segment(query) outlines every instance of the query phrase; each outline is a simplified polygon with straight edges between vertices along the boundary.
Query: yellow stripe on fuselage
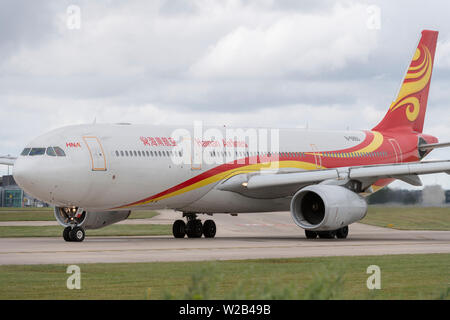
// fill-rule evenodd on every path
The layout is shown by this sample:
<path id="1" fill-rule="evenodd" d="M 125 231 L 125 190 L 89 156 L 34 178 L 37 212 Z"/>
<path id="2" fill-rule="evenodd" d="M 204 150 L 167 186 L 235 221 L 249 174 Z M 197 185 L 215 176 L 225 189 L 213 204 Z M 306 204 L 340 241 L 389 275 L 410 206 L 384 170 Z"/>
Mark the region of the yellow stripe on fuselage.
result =
<path id="1" fill-rule="evenodd" d="M 373 132 L 374 137 L 371 143 L 367 146 L 361 149 L 356 151 L 357 152 L 365 152 L 367 153 L 372 152 L 376 150 L 383 144 L 384 138 L 382 134 L 376 131 L 371 131 L 372 134 Z"/>
<path id="2" fill-rule="evenodd" d="M 291 161 L 278 161 L 267 163 L 259 163 L 236 168 L 222 172 L 192 184 L 179 190 L 166 194 L 162 196 L 138 203 L 133 205 L 126 206 L 123 208 L 141 205 L 165 199 L 179 195 L 205 186 L 222 180 L 230 178 L 238 174 L 250 173 L 259 171 L 264 170 L 274 170 L 278 168 L 293 168 L 307 170 L 313 170 L 322 169 L 326 168 L 315 164 L 310 163 L 301 161 Z"/>

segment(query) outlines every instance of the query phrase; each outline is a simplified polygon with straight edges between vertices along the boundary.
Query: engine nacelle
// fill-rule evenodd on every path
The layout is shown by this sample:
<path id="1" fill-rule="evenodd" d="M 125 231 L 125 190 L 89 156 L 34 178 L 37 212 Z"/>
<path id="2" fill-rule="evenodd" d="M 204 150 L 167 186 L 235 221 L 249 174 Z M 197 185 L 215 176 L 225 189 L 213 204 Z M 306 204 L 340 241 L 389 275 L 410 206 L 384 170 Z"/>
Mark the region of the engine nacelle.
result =
<path id="1" fill-rule="evenodd" d="M 108 211 L 100 212 L 86 211 L 81 208 L 59 207 L 55 207 L 54 212 L 55 218 L 62 226 L 66 227 L 72 225 L 83 227 L 85 229 L 97 229 L 119 222 L 128 218 L 131 212 L 132 211 Z"/>
<path id="2" fill-rule="evenodd" d="M 295 194 L 291 201 L 291 214 L 294 221 L 297 225 L 305 229 L 313 231 L 321 231 L 336 230 L 364 218 L 367 212 L 367 203 L 364 198 L 344 187 L 333 185 L 311 185 L 302 189 Z"/>

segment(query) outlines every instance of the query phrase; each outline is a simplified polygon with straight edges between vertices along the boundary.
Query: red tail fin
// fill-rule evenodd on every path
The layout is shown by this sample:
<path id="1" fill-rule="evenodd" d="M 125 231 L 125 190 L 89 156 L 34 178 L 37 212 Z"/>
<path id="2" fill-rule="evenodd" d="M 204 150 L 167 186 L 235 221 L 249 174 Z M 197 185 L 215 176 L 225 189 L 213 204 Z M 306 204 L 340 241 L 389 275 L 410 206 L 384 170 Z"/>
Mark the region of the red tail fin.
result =
<path id="1" fill-rule="evenodd" d="M 373 130 L 378 131 L 382 131 L 396 129 L 410 129 L 416 132 L 422 133 L 426 110 L 433 65 L 438 32 L 434 31 L 424 30 L 412 60 L 410 64 L 397 97 L 391 105 L 387 113 L 383 119 Z"/>

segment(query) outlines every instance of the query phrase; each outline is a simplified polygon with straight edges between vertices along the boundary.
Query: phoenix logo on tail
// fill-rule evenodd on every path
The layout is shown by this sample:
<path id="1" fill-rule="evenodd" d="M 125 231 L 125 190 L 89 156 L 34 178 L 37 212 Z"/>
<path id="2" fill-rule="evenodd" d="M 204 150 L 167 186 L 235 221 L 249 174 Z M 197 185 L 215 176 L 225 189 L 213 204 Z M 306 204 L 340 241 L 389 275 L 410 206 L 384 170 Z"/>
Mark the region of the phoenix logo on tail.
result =
<path id="1" fill-rule="evenodd" d="M 438 32 L 434 31 L 424 30 L 411 62 L 404 78 L 397 97 L 391 105 L 385 117 L 373 130 L 382 131 L 395 129 L 398 130 L 411 130 L 418 133 L 422 133 L 427 104 L 428 94 L 430 85 Z"/>

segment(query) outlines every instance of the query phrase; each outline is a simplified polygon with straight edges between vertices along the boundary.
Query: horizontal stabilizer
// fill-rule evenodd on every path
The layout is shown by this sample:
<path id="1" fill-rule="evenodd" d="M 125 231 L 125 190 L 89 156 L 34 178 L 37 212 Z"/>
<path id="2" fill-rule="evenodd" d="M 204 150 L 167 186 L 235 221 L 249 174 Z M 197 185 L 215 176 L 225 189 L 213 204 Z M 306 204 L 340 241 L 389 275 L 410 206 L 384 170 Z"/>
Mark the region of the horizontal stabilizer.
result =
<path id="1" fill-rule="evenodd" d="M 450 142 L 445 142 L 443 143 L 425 144 L 419 146 L 419 149 L 422 150 L 428 150 L 438 148 L 450 147 Z"/>

